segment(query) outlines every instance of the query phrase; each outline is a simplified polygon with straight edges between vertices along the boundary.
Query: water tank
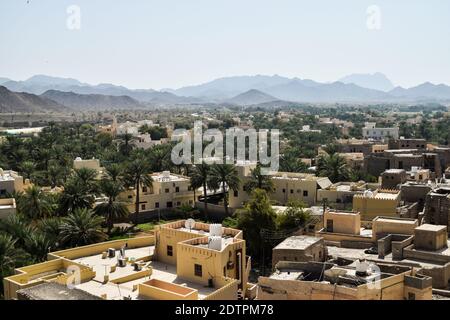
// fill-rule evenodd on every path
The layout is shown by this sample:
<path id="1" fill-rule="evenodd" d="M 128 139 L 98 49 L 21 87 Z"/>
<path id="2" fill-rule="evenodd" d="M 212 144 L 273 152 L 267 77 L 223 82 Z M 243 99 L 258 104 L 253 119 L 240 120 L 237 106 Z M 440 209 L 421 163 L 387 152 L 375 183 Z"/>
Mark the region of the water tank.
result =
<path id="1" fill-rule="evenodd" d="M 217 236 L 221 237 L 223 233 L 222 225 L 220 224 L 210 224 L 209 229 L 210 236 Z"/>
<path id="2" fill-rule="evenodd" d="M 368 197 L 369 198 L 373 197 L 373 192 L 371 190 L 368 190 L 364 191 L 364 197 Z"/>
<path id="3" fill-rule="evenodd" d="M 360 259 L 356 261 L 356 274 L 359 275 L 366 275 L 368 274 L 369 264 L 365 259 Z"/>
<path id="4" fill-rule="evenodd" d="M 208 248 L 211 249 L 219 251 L 223 250 L 222 249 L 222 237 L 218 236 L 209 236 L 208 239 Z"/>

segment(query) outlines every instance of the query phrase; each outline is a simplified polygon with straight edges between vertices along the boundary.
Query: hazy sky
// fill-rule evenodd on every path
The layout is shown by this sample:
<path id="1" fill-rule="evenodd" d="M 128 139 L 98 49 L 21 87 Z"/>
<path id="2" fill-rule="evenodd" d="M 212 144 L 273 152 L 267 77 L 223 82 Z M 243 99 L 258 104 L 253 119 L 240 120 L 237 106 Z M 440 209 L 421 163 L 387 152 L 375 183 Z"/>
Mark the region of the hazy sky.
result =
<path id="1" fill-rule="evenodd" d="M 22 81 L 36 73 L 67 77 L 94 84 L 107 82 L 135 88 L 172 88 L 205 82 L 218 77 L 249 74 L 277 74 L 290 77 L 310 78 L 319 81 L 332 81 L 351 73 L 384 72 L 395 84 L 408 87 L 427 81 L 450 84 L 450 1 L 436 0 L 332 0 L 326 1 L 276 0 L 69 0 L 5 0 L 0 0 L 0 76 Z M 69 15 L 66 10 L 71 4 L 80 7 L 80 29 L 71 30 L 66 26 Z M 376 14 L 366 14 L 369 5 L 377 5 L 381 13 L 381 30 L 368 29 L 367 20 L 376 21 Z"/>

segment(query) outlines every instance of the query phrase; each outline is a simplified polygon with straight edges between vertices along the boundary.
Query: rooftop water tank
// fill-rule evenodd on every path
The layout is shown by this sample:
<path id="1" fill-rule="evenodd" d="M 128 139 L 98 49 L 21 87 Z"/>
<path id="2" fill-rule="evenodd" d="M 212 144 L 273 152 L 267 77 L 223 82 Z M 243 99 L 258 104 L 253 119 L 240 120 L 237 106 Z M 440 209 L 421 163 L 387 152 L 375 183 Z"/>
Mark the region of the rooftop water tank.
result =
<path id="1" fill-rule="evenodd" d="M 214 250 L 221 251 L 222 249 L 222 237 L 218 236 L 209 236 L 208 239 L 208 248 Z"/>
<path id="2" fill-rule="evenodd" d="M 220 224 L 210 224 L 209 229 L 210 236 L 217 236 L 221 237 L 223 233 L 222 225 Z"/>

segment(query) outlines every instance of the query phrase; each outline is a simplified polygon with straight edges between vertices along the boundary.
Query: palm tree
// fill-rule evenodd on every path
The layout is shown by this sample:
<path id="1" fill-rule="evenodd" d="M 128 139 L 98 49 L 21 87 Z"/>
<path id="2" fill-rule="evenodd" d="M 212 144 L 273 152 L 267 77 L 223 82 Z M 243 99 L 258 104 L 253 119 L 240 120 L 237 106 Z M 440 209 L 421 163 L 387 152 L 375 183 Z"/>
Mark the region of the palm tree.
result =
<path id="1" fill-rule="evenodd" d="M 119 178 L 122 176 L 123 172 L 123 167 L 119 164 L 117 163 L 113 163 L 105 167 L 105 170 L 108 177 L 114 182 L 118 182 Z"/>
<path id="2" fill-rule="evenodd" d="M 53 249 L 55 249 L 59 247 L 58 239 L 61 227 L 62 220 L 58 217 L 54 217 L 50 218 L 44 219 L 38 222 L 37 227 L 38 231 L 45 236 L 46 240 L 47 238 L 51 244 Z"/>
<path id="3" fill-rule="evenodd" d="M 172 149 L 170 144 L 166 144 L 168 145 L 156 145 L 148 150 L 148 158 L 151 165 L 151 167 L 152 171 L 157 172 L 158 172 L 170 169 L 172 163 L 170 160 L 171 151 Z"/>
<path id="4" fill-rule="evenodd" d="M 63 178 L 62 179 L 63 174 L 62 174 L 64 170 L 62 166 L 56 165 L 52 164 L 54 165 L 50 165 L 47 172 L 48 175 L 48 179 L 52 188 L 53 188 L 61 184 L 62 184 Z"/>
<path id="5" fill-rule="evenodd" d="M 77 209 L 87 208 L 91 208 L 95 200 L 93 195 L 88 191 L 86 186 L 79 181 L 72 179 L 65 184 L 64 189 L 60 197 L 59 204 L 59 214 L 64 215 L 72 213 Z"/>
<path id="6" fill-rule="evenodd" d="M 49 250 L 52 246 L 51 241 L 42 233 L 38 232 L 34 232 L 29 234 L 25 242 L 25 250 L 34 258 L 35 262 L 42 262 L 46 260 Z"/>
<path id="7" fill-rule="evenodd" d="M 208 201 L 207 190 L 210 185 L 211 173 L 211 167 L 204 162 L 201 163 L 201 164 L 194 166 L 190 176 L 191 184 L 192 188 L 195 190 L 203 186 L 204 204 L 204 210 L 205 220 L 208 221 L 208 216 L 207 203 Z"/>
<path id="8" fill-rule="evenodd" d="M 334 183 L 341 181 L 346 181 L 349 177 L 349 171 L 345 159 L 339 155 L 335 153 L 330 155 L 323 155 L 319 157 L 317 164 L 317 172 L 319 176 L 327 177 Z"/>
<path id="9" fill-rule="evenodd" d="M 0 279 L 13 273 L 14 268 L 21 265 L 25 262 L 27 258 L 27 254 L 21 249 L 16 247 L 16 242 L 11 235 L 0 233 Z"/>
<path id="10" fill-rule="evenodd" d="M 125 217 L 129 215 L 128 209 L 125 203 L 120 201 L 116 201 L 116 199 L 123 190 L 123 186 L 119 182 L 115 182 L 111 180 L 102 180 L 100 184 L 100 190 L 102 194 L 108 197 L 108 201 L 98 204 L 94 209 L 94 213 L 104 217 L 106 221 L 108 230 L 108 234 L 110 234 L 115 219 Z"/>
<path id="11" fill-rule="evenodd" d="M 23 216 L 15 214 L 17 215 L 11 215 L 7 218 L 3 220 L 0 220 L 0 234 L 8 234 L 13 237 L 14 240 L 17 247 L 24 248 L 27 238 L 31 233 L 35 232 L 35 228 L 29 224 L 29 222 L 24 219 Z"/>
<path id="12" fill-rule="evenodd" d="M 236 167 L 232 164 L 213 164 L 211 171 L 211 184 L 214 189 L 222 187 L 224 203 L 225 213 L 228 217 L 228 196 L 226 190 L 226 186 L 228 186 L 228 190 L 238 191 L 239 187 L 240 181 Z"/>
<path id="13" fill-rule="evenodd" d="M 96 183 L 97 171 L 94 169 L 86 168 L 84 167 L 79 169 L 75 169 L 73 178 L 78 182 L 85 186 L 85 187 L 88 191 L 89 192 L 96 194 L 98 190 Z"/>
<path id="14" fill-rule="evenodd" d="M 25 190 L 25 191 L 18 199 L 18 208 L 20 213 L 25 216 L 32 220 L 35 220 L 48 217 L 52 214 L 52 207 L 46 196 L 38 186 L 33 185 Z"/>
<path id="15" fill-rule="evenodd" d="M 128 163 L 125 172 L 125 176 L 124 181 L 130 186 L 134 186 L 136 194 L 135 209 L 135 219 L 134 223 L 137 223 L 139 214 L 140 204 L 140 191 L 141 187 L 151 187 L 153 180 L 150 174 L 150 167 L 143 157 L 139 157 Z"/>
<path id="16" fill-rule="evenodd" d="M 248 194 L 252 194 L 250 193 L 256 188 L 264 190 L 268 193 L 272 192 L 274 189 L 274 184 L 269 175 L 263 175 L 261 172 L 261 166 L 259 163 L 255 168 L 251 170 L 250 178 L 245 184 L 245 189 Z"/>
<path id="17" fill-rule="evenodd" d="M 93 214 L 91 210 L 87 209 L 77 209 L 66 217 L 62 219 L 60 235 L 60 239 L 63 244 L 69 247 L 71 247 L 87 245 L 103 241 L 107 239 L 107 235 L 102 232 L 101 226 L 104 221 L 104 218 Z"/>
<path id="18" fill-rule="evenodd" d="M 133 141 L 135 138 L 132 134 L 126 133 L 117 137 L 121 140 L 119 144 L 119 149 L 121 153 L 125 156 L 129 156 L 133 148 Z"/>
<path id="19" fill-rule="evenodd" d="M 26 179 L 31 179 L 31 177 L 36 168 L 36 165 L 31 161 L 25 161 L 21 163 L 20 168 L 21 171 Z"/>

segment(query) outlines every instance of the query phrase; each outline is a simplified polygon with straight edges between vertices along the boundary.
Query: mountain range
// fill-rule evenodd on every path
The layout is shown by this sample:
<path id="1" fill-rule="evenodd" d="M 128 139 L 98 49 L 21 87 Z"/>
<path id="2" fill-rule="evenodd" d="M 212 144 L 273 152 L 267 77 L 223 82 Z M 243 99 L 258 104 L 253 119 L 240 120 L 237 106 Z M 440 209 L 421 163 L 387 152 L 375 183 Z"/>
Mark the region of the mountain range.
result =
<path id="1" fill-rule="evenodd" d="M 261 104 L 277 101 L 281 103 L 304 102 L 318 103 L 322 102 L 377 103 L 429 101 L 436 102 L 450 102 L 450 86 L 442 84 L 437 85 L 427 82 L 411 88 L 394 87 L 391 81 L 384 75 L 380 73 L 372 74 L 355 74 L 344 77 L 335 82 L 323 83 L 309 79 L 291 78 L 275 75 L 236 76 L 220 78 L 203 84 L 173 89 L 154 90 L 150 89 L 132 89 L 112 84 L 103 84 L 93 85 L 70 78 L 62 78 L 43 75 L 36 75 L 24 81 L 16 81 L 5 78 L 0 78 L 0 85 L 13 92 L 20 92 L 37 95 L 43 101 L 33 98 L 39 108 L 51 100 L 48 107 L 52 111 L 57 105 L 77 110 L 94 109 L 127 109 L 144 108 L 150 106 L 213 103 L 219 104 L 224 103 L 244 106 Z M 1 105 L 15 109 L 14 105 L 9 105 L 13 100 L 0 101 Z M 31 96 L 27 96 L 26 101 L 31 102 Z M 19 104 L 20 108 L 24 109 L 26 104 Z"/>
<path id="2" fill-rule="evenodd" d="M 22 92 L 13 92 L 9 90 L 4 86 L 0 86 L 0 113 L 23 112 L 27 113 L 31 112 L 35 112 L 39 113 L 44 112 L 49 112 L 70 111 L 67 107 L 45 97 L 41 97 L 33 94 Z"/>

